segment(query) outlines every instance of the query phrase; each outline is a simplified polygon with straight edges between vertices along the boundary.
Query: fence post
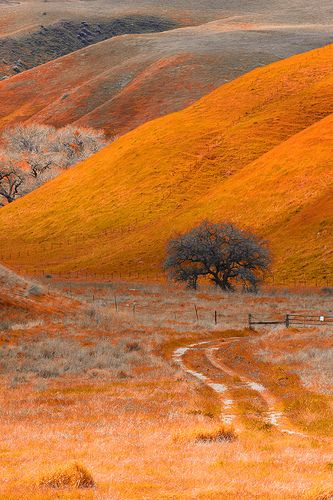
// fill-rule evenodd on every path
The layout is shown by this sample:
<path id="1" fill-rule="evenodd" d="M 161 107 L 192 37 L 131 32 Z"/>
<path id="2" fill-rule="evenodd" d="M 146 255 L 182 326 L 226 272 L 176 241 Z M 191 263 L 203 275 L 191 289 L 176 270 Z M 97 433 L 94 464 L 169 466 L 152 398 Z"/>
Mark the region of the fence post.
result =
<path id="1" fill-rule="evenodd" d="M 199 319 L 197 307 L 198 306 L 194 305 L 196 317 L 197 322 Z"/>
<path id="2" fill-rule="evenodd" d="M 290 324 L 290 319 L 289 314 L 286 314 L 285 323 L 286 328 L 289 328 Z"/>
<path id="3" fill-rule="evenodd" d="M 215 321 L 215 325 L 217 325 L 217 312 L 215 309 L 215 315 L 214 313 Z"/>
<path id="4" fill-rule="evenodd" d="M 252 314 L 249 313 L 248 316 L 248 326 L 249 330 L 253 330 L 252 321 Z"/>
<path id="5" fill-rule="evenodd" d="M 118 297 L 114 296 L 114 303 L 116 311 L 117 313 L 118 311 L 118 309 L 117 298 Z"/>

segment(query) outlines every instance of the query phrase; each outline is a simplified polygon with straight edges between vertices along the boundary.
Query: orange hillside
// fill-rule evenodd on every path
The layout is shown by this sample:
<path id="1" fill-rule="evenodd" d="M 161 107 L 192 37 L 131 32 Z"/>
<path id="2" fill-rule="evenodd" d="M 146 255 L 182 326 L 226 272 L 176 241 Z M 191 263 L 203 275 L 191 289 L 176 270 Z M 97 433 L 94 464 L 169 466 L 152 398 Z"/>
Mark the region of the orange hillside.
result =
<path id="1" fill-rule="evenodd" d="M 0 129 L 18 121 L 34 121 L 51 124 L 58 127 L 71 123 L 103 129 L 110 135 L 123 134 L 152 119 L 182 109 L 222 84 L 258 66 L 263 66 L 277 59 L 290 56 L 297 52 L 325 45 L 331 40 L 331 31 L 317 27 L 299 28 L 292 30 L 288 26 L 262 25 L 225 20 L 221 20 L 196 26 L 152 34 L 119 36 L 87 47 L 0 82 Z"/>
<path id="2" fill-rule="evenodd" d="M 274 271 L 277 277 L 292 279 L 324 277 L 333 267 L 332 242 L 332 177 L 333 111 L 333 47 L 329 46 L 254 71 L 222 87 L 185 110 L 148 123 L 123 137 L 93 157 L 34 192 L 0 211 L 1 251 L 4 262 L 31 272 L 49 272 L 83 270 L 99 273 L 116 271 L 156 275 L 159 271 L 167 239 L 176 232 L 190 227 L 205 217 L 222 220 L 228 219 L 254 229 L 270 240 L 275 260 Z"/>

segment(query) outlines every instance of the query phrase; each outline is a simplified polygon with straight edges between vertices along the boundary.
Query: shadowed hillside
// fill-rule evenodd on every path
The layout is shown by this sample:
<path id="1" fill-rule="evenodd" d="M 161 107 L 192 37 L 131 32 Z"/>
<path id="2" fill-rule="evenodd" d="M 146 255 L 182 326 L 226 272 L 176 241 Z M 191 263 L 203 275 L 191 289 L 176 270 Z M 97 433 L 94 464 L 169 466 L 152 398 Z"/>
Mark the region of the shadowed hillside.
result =
<path id="1" fill-rule="evenodd" d="M 158 274 L 167 239 L 176 232 L 186 229 L 205 217 L 221 220 L 228 219 L 255 230 L 271 240 L 275 263 L 275 275 L 289 280 L 322 276 L 332 269 L 332 135 L 333 47 L 329 46 L 254 71 L 222 87 L 185 110 L 148 123 L 121 138 L 95 156 L 31 194 L 0 211 L 1 248 L 4 261 L 28 271 L 48 271 L 86 269 L 90 272 L 133 272 Z"/>
<path id="2" fill-rule="evenodd" d="M 319 31 L 314 28 L 280 27 L 247 25 L 231 22 L 217 21 L 196 27 L 179 29 L 163 33 L 117 37 L 91 46 L 19 75 L 0 83 L 0 94 L 2 101 L 0 112 L 0 126 L 23 120 L 31 120 L 61 126 L 71 122 L 105 129 L 108 134 L 122 134 L 147 121 L 168 113 L 182 109 L 220 85 L 258 66 L 263 66 L 275 60 L 325 44 L 332 39 L 330 29 Z"/>
<path id="3" fill-rule="evenodd" d="M 0 79 L 23 72 L 26 70 L 98 42 L 125 34 L 159 32 L 174 28 L 178 25 L 170 20 L 147 15 L 143 16 L 129 16 L 119 17 L 114 19 L 90 22 L 84 21 L 62 21 L 47 26 L 41 25 L 38 30 L 30 34 L 20 34 L 14 37 L 0 38 Z"/>

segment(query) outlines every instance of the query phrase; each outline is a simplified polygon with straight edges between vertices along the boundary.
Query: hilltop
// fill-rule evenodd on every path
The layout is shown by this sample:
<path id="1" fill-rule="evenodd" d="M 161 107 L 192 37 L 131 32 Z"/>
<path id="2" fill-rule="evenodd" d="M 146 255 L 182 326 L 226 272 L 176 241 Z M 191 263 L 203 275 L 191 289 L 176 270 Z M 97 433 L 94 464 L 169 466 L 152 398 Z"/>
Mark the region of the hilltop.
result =
<path id="1" fill-rule="evenodd" d="M 322 45 L 322 38 L 326 37 L 326 43 L 330 43 L 329 31 L 333 22 L 333 10 L 330 1 L 321 1 L 319 7 L 304 0 L 298 0 L 291 3 L 284 0 L 267 1 L 259 0 L 248 2 L 217 0 L 169 0 L 162 5 L 155 0 L 125 0 L 108 2 L 104 0 L 95 0 L 91 2 L 72 0 L 70 2 L 33 0 L 1 0 L 0 5 L 0 80 L 4 79 L 98 42 L 120 35 L 137 33 L 158 32 L 181 26 L 196 26 L 207 22 L 219 20 L 244 26 L 250 25 L 259 30 L 266 24 L 269 30 L 274 26 L 283 31 L 313 30 L 312 37 L 312 46 L 304 44 L 303 51 Z M 238 48 L 238 57 L 242 58 L 247 49 L 241 34 L 236 41 Z M 293 52 L 284 53 L 283 57 L 296 53 L 297 49 Z M 263 45 L 259 35 L 257 41 L 258 45 Z M 262 51 L 267 52 L 264 45 Z M 214 53 L 213 45 L 210 50 Z"/>
<path id="2" fill-rule="evenodd" d="M 0 241 L 3 261 L 30 272 L 48 272 L 85 270 L 89 273 L 134 272 L 142 276 L 159 274 L 167 239 L 178 231 L 185 230 L 206 217 L 218 220 L 228 219 L 255 230 L 270 240 L 274 257 L 274 273 L 276 277 L 291 280 L 322 278 L 332 269 L 332 133 L 333 45 L 258 69 L 223 86 L 183 111 L 150 122 L 127 134 L 91 158 L 32 193 L 0 211 Z"/>
<path id="3" fill-rule="evenodd" d="M 163 31 L 177 26 L 194 25 L 221 17 L 225 17 L 214 0 L 204 3 L 200 1 L 182 2 L 171 0 L 166 8 L 156 1 L 142 0 L 137 1 L 127 0 L 108 2 L 104 0 L 94 0 L 94 2 L 85 2 L 78 0 L 73 0 L 69 2 L 57 1 L 48 2 L 39 0 L 22 0 L 18 2 L 10 0 L 1 0 L 0 7 L 0 79 L 19 73 L 82 48 L 113 37 L 125 34 Z"/>
<path id="4" fill-rule="evenodd" d="M 295 0 L 291 3 L 287 0 L 254 0 L 247 2 L 240 0 L 167 0 L 162 4 L 156 0 L 113 0 L 111 4 L 108 0 L 96 0 L 92 2 L 83 2 L 79 0 L 74 0 L 65 3 L 60 0 L 49 2 L 41 0 L 2 0 L 0 7 L 1 17 L 1 34 L 10 35 L 20 32 L 30 33 L 42 22 L 45 26 L 66 19 L 70 20 L 103 18 L 134 14 L 150 14 L 161 15 L 167 10 L 174 19 L 193 24 L 236 15 L 248 20 L 256 22 L 263 19 L 270 22 L 311 23 L 331 23 L 333 18 L 333 8 L 330 0 L 321 0 L 320 6 L 305 0 Z"/>

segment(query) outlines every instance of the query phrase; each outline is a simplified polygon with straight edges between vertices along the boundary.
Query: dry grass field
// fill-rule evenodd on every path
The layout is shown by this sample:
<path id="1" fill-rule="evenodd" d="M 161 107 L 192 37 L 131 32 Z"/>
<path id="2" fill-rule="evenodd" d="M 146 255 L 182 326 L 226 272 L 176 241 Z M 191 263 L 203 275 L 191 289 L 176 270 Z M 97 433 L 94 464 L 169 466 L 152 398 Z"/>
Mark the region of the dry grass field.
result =
<path id="1" fill-rule="evenodd" d="M 2 439 L 0 453 L 0 497 L 8 499 L 88 498 L 105 499 L 233 499 L 310 499 L 329 498 L 333 490 L 332 464 L 333 422 L 331 356 L 333 347 L 331 331 L 324 329 L 262 329 L 252 332 L 246 329 L 248 312 L 263 317 L 281 317 L 287 312 L 333 313 L 331 290 L 297 291 L 268 288 L 256 296 L 220 294 L 205 287 L 194 293 L 164 284 L 109 282 L 58 281 L 47 279 L 42 283 L 32 283 L 2 272 L 3 289 L 21 299 L 22 311 L 18 317 L 13 305 L 6 305 L 6 322 L 1 323 L 0 370 Z M 25 316 L 24 309 L 32 311 L 32 316 Z"/>

